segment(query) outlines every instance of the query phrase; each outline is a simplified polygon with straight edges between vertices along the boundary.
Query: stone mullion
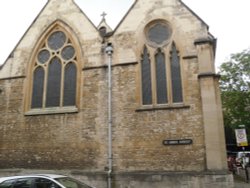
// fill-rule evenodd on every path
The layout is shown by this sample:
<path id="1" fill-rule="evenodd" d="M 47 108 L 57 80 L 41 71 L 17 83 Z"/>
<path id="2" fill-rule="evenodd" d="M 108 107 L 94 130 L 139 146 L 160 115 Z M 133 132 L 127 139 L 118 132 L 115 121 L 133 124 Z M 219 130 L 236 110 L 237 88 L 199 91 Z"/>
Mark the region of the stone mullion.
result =
<path id="1" fill-rule="evenodd" d="M 47 88 L 48 82 L 47 84 L 48 80 L 48 72 L 50 61 L 47 63 L 47 66 L 44 66 L 44 75 L 45 73 L 44 78 L 44 83 L 43 98 L 43 103 L 42 107 L 43 109 L 46 108 L 46 98 Z"/>
<path id="2" fill-rule="evenodd" d="M 172 93 L 173 95 L 172 88 L 172 81 L 171 66 L 171 60 L 172 56 L 171 55 L 171 51 L 168 50 L 170 49 L 165 49 L 165 54 L 169 54 L 169 55 L 166 59 L 166 66 L 167 82 L 168 98 L 168 104 L 171 105 L 173 104 L 173 98 Z"/>
<path id="3" fill-rule="evenodd" d="M 157 91 L 156 76 L 156 66 L 155 68 L 156 64 L 155 59 L 154 53 L 155 55 L 155 49 L 153 49 L 149 47 L 148 46 L 148 51 L 150 60 L 151 72 L 151 81 L 152 97 L 152 103 L 153 105 L 157 105 Z"/>
<path id="4" fill-rule="evenodd" d="M 60 107 L 63 107 L 64 91 L 64 86 L 65 74 L 65 70 L 66 64 L 64 64 L 62 58 L 61 60 L 62 65 L 61 78 L 61 84 L 60 99 Z"/>
<path id="5" fill-rule="evenodd" d="M 143 86 L 143 81 L 142 74 L 143 76 L 142 69 L 143 64 L 142 66 L 144 55 L 144 49 L 145 47 L 147 48 L 146 44 L 145 46 L 144 46 L 140 49 L 142 49 L 140 53 L 140 58 L 139 56 L 140 61 L 138 62 L 140 62 L 139 66 L 140 64 L 139 69 L 139 81 L 140 83 L 139 88 L 140 104 L 141 105 L 143 105 L 143 89 L 142 84 Z"/>

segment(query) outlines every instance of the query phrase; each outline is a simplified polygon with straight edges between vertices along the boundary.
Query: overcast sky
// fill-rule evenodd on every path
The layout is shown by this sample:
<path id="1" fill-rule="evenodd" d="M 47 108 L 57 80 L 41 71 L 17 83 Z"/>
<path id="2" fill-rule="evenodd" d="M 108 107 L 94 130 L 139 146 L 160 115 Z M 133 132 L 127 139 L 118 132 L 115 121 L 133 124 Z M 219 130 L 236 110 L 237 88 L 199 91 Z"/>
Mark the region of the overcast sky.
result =
<path id="1" fill-rule="evenodd" d="M 217 46 L 216 63 L 217 67 L 228 58 L 231 53 L 241 52 L 243 50 L 250 47 L 250 25 L 249 21 L 250 17 L 250 0 L 182 0 L 188 6 L 208 24 L 211 32 L 218 40 Z M 4 63 L 6 59 L 42 8 L 46 4 L 47 0 L 0 0 L 0 21 L 1 25 L 0 34 L 0 64 Z M 109 25 L 113 28 L 115 28 L 132 4 L 133 4 L 134 0 L 74 0 L 96 26 L 98 25 L 101 19 L 101 14 L 104 10 L 107 14 L 106 19 Z"/>

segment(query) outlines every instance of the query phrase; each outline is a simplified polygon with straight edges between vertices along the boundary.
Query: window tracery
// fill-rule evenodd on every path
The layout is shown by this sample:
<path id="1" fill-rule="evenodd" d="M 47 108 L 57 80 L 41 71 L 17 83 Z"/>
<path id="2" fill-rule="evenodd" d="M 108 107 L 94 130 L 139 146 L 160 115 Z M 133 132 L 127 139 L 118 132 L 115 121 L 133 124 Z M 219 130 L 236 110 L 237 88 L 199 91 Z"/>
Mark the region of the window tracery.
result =
<path id="1" fill-rule="evenodd" d="M 32 69 L 32 84 L 30 99 L 30 104 L 29 111 L 40 111 L 41 113 L 50 111 L 50 112 L 54 113 L 67 111 L 71 106 L 76 112 L 77 87 L 78 67 L 77 63 L 78 59 L 75 45 L 73 44 L 69 34 L 60 27 L 56 27 L 43 39 L 41 46 L 37 51 L 34 57 L 34 61 Z"/>
<path id="2" fill-rule="evenodd" d="M 172 30 L 170 26 L 163 19 L 158 21 L 154 21 L 150 23 L 146 26 L 144 31 L 145 33 L 146 43 L 143 50 L 141 57 L 141 82 L 142 104 L 145 105 L 169 105 L 183 102 L 182 82 L 181 73 L 181 65 L 178 51 L 176 46 L 174 42 L 172 41 L 170 46 L 169 44 L 171 40 Z"/>

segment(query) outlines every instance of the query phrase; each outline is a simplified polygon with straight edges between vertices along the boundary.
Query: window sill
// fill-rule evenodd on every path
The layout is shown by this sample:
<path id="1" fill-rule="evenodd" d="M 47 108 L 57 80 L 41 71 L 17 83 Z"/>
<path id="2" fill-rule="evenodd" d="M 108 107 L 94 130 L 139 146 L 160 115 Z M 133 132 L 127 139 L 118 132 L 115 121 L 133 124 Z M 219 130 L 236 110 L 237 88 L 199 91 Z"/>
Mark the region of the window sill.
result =
<path id="1" fill-rule="evenodd" d="M 26 116 L 45 115 L 54 114 L 61 114 L 70 113 L 74 113 L 78 112 L 78 108 L 75 106 L 70 106 L 68 107 L 56 107 L 40 109 L 32 109 L 26 112 L 25 115 Z"/>
<path id="2" fill-rule="evenodd" d="M 175 104 L 167 105 L 163 104 L 165 105 L 145 105 L 140 107 L 136 109 L 136 112 L 147 111 L 163 110 L 167 110 L 182 109 L 190 108 L 190 105 L 186 105 L 181 103 L 179 104 Z"/>

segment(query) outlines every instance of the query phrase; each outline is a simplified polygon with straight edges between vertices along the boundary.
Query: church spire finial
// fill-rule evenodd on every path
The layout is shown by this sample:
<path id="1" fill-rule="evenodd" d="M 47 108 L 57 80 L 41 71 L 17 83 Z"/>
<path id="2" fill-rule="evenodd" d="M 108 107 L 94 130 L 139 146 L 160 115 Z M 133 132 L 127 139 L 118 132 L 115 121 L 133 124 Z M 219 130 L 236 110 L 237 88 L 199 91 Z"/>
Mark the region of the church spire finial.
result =
<path id="1" fill-rule="evenodd" d="M 105 16 L 108 14 L 104 12 L 100 15 L 102 16 L 102 20 L 105 20 Z"/>
<path id="2" fill-rule="evenodd" d="M 107 14 L 108 13 L 103 12 L 101 15 L 102 19 L 98 26 L 97 27 L 100 32 L 101 36 L 105 36 L 105 34 L 112 31 L 112 30 L 108 24 L 106 23 L 106 19 L 105 18 Z"/>

